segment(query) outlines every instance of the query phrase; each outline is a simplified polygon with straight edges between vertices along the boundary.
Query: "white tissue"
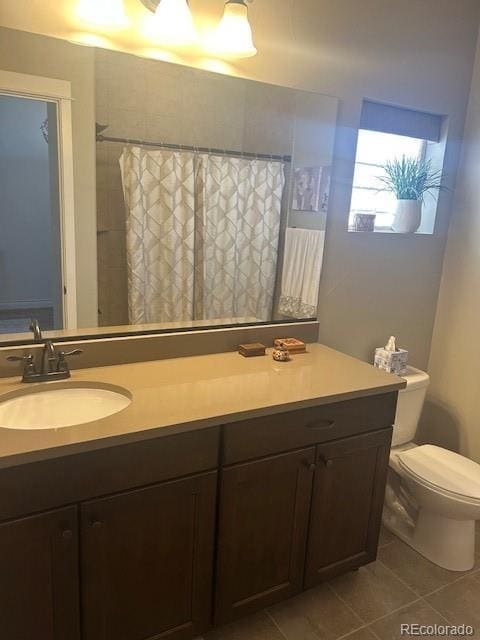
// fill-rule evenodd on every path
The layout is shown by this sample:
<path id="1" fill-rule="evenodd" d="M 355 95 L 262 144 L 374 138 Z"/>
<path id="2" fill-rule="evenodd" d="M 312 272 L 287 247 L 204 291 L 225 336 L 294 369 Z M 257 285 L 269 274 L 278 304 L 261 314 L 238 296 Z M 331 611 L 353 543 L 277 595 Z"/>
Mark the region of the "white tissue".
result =
<path id="1" fill-rule="evenodd" d="M 388 351 L 394 352 L 397 351 L 396 346 L 396 340 L 395 336 L 391 336 L 388 341 L 385 347 L 385 350 Z"/>

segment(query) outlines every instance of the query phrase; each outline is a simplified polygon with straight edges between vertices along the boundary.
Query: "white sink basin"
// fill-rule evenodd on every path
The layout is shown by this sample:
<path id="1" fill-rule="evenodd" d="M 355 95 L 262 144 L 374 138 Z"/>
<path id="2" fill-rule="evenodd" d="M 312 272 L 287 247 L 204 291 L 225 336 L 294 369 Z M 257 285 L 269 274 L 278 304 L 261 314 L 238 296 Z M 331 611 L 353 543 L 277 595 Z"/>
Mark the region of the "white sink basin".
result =
<path id="1" fill-rule="evenodd" d="M 112 385 L 96 383 L 82 383 L 69 382 L 65 383 L 50 383 L 37 386 L 31 389 L 25 389 L 0 396 L 0 428 L 27 430 L 55 429 L 88 423 L 118 413 L 127 407 L 131 402 L 131 394 L 125 389 Z"/>

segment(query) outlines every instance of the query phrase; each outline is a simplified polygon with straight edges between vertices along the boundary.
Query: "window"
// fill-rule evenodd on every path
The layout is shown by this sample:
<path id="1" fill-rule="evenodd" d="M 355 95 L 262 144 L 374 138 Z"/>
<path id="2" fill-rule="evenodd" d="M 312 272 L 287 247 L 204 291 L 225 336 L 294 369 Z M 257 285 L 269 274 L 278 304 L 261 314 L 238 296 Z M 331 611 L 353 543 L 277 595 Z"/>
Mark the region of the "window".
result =
<path id="1" fill-rule="evenodd" d="M 361 112 L 355 169 L 349 220 L 349 231 L 363 231 L 391 232 L 397 208 L 397 201 L 394 194 L 382 190 L 383 184 L 378 178 L 386 174 L 382 168 L 386 162 L 405 157 L 429 161 L 434 171 L 443 172 L 448 125 L 446 116 L 373 101 L 364 98 Z M 439 191 L 432 191 L 423 200 L 420 225 L 415 233 L 431 235 L 434 231 Z"/>
<path id="2" fill-rule="evenodd" d="M 382 231 L 390 231 L 393 220 L 397 202 L 394 194 L 380 190 L 382 186 L 378 178 L 383 173 L 382 167 L 386 162 L 404 156 L 424 159 L 427 147 L 427 140 L 389 133 L 360 129 L 358 139 L 355 169 L 350 212 L 349 228 L 353 229 L 354 216 L 358 213 L 376 214 L 375 223 L 375 230 Z"/>

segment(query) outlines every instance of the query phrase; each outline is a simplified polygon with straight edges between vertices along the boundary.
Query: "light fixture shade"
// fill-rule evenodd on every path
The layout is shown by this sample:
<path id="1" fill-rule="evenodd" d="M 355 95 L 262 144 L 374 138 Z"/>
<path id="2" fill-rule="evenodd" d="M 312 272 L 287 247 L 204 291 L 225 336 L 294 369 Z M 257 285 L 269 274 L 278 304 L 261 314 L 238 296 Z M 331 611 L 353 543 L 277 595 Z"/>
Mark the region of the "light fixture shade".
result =
<path id="1" fill-rule="evenodd" d="M 191 44 L 195 42 L 197 37 L 192 15 L 187 0 L 161 0 L 152 19 L 148 30 L 150 35 L 163 44 L 174 46 L 178 46 Z"/>
<path id="2" fill-rule="evenodd" d="M 106 27 L 115 28 L 122 28 L 128 26 L 128 20 L 124 10 L 123 0 L 79 0 L 76 11 L 77 15 L 81 20 L 90 24 Z"/>
<path id="3" fill-rule="evenodd" d="M 245 0 L 227 0 L 223 16 L 211 38 L 209 46 L 213 53 L 227 57 L 244 58 L 255 56 L 257 52 L 253 42 L 252 30 L 248 18 L 248 10 Z"/>

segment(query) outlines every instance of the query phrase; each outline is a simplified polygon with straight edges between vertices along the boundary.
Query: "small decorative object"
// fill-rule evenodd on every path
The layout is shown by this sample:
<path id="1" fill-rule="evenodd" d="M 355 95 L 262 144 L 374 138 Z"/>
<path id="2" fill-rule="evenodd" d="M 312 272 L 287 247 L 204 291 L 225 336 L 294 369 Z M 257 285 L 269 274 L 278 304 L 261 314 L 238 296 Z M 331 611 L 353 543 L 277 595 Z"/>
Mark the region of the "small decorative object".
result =
<path id="1" fill-rule="evenodd" d="M 317 167 L 307 167 L 295 169 L 294 178 L 293 200 L 292 209 L 297 211 L 314 212 L 318 212 L 320 208 L 320 200 L 322 177 L 323 168 L 319 166 Z M 328 196 L 327 201 L 322 203 L 322 207 L 324 206 L 328 207 Z"/>
<path id="2" fill-rule="evenodd" d="M 260 343 L 251 343 L 239 345 L 239 354 L 245 357 L 263 356 L 266 355 L 266 346 Z"/>
<path id="3" fill-rule="evenodd" d="M 357 232 L 372 232 L 375 230 L 375 226 L 376 214 L 357 213 L 354 217 L 354 225 L 353 230 Z"/>
<path id="4" fill-rule="evenodd" d="M 272 354 L 272 356 L 275 361 L 282 362 L 286 362 L 290 360 L 291 359 L 289 351 L 282 345 L 283 346 L 274 347 Z"/>
<path id="5" fill-rule="evenodd" d="M 433 170 L 430 160 L 426 161 L 416 158 L 408 158 L 403 155 L 401 159 L 397 158 L 383 165 L 385 175 L 377 177 L 383 185 L 383 190 L 394 193 L 397 199 L 397 207 L 394 222 L 391 228 L 398 233 L 415 233 L 421 225 L 422 206 L 426 194 L 436 190 L 445 190 L 443 183 L 445 177 L 442 171 Z"/>
<path id="6" fill-rule="evenodd" d="M 47 117 L 42 123 L 40 127 L 41 132 L 44 139 L 47 144 L 48 144 L 49 140 L 49 122 Z"/>
<path id="7" fill-rule="evenodd" d="M 376 367 L 397 375 L 404 375 L 407 369 L 408 355 L 408 351 L 396 348 L 396 338 L 392 335 L 384 348 L 377 348 L 375 352 L 374 366 Z"/>
<path id="8" fill-rule="evenodd" d="M 294 338 L 282 338 L 274 340 L 274 347 L 277 348 L 285 347 L 289 353 L 292 354 L 306 353 L 306 344 L 301 340 Z"/>

